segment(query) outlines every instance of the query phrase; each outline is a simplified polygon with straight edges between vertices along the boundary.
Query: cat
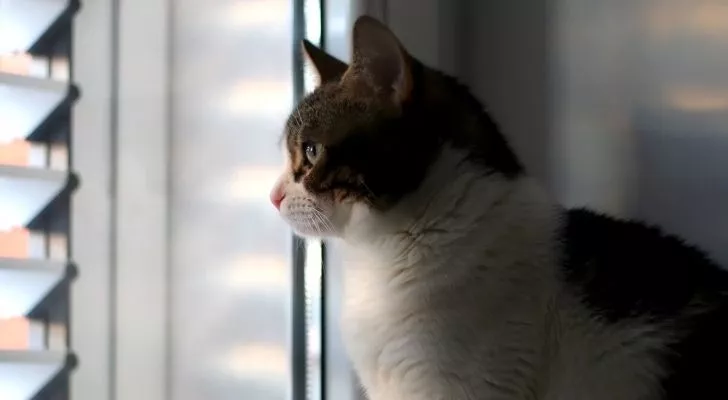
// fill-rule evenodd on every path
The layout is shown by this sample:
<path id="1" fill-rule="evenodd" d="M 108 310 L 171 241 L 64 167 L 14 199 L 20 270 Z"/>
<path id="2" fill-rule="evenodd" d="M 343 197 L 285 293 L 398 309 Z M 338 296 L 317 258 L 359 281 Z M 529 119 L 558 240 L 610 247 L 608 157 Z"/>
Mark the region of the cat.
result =
<path id="1" fill-rule="evenodd" d="M 285 169 L 271 191 L 271 200 L 287 224 L 300 236 L 338 239 L 346 249 L 342 329 L 348 354 L 369 400 L 687 400 L 728 398 L 728 370 L 723 367 L 728 361 L 728 274 L 698 249 L 652 225 L 619 219 L 586 208 L 568 209 L 558 204 L 526 171 L 498 127 L 468 89 L 449 76 L 427 66 L 410 55 L 390 29 L 374 18 L 364 16 L 354 21 L 350 65 L 304 41 L 304 52 L 319 76 L 319 86 L 299 102 L 287 121 L 283 138 L 288 157 Z"/>

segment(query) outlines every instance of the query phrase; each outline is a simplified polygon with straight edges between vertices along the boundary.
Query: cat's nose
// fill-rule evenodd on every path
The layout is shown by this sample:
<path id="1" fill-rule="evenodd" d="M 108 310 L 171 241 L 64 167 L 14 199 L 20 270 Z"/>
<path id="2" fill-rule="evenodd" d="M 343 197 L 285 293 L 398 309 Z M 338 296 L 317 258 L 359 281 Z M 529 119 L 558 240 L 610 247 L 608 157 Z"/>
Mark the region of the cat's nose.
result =
<path id="1" fill-rule="evenodd" d="M 279 210 L 282 202 L 285 197 L 285 193 L 283 189 L 283 185 L 279 184 L 276 184 L 270 193 L 270 200 L 273 205 Z"/>

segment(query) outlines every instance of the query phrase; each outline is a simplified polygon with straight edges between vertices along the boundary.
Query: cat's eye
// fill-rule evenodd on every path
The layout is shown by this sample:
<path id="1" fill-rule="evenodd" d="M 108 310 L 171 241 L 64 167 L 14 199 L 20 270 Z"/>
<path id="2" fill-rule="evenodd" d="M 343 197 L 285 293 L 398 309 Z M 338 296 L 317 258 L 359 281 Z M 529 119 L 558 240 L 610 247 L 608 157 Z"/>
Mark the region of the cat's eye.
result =
<path id="1" fill-rule="evenodd" d="M 303 148 L 304 146 L 304 152 L 308 161 L 312 164 L 316 162 L 323 148 L 324 147 L 320 144 L 309 142 L 305 142 Z"/>

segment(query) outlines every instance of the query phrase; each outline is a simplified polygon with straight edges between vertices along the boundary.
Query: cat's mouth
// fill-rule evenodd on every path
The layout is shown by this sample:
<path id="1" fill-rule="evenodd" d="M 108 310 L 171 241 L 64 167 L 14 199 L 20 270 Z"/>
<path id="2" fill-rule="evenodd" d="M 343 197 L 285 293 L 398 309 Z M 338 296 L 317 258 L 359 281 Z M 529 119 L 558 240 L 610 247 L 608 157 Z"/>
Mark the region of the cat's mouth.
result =
<path id="1" fill-rule="evenodd" d="M 283 174 L 271 190 L 270 197 L 271 204 L 278 209 L 280 217 L 300 236 L 313 237 L 327 237 L 337 235 L 338 230 L 334 221 L 335 209 L 335 202 L 328 196 L 318 196 L 308 193 L 301 183 L 293 182 L 287 174 Z"/>

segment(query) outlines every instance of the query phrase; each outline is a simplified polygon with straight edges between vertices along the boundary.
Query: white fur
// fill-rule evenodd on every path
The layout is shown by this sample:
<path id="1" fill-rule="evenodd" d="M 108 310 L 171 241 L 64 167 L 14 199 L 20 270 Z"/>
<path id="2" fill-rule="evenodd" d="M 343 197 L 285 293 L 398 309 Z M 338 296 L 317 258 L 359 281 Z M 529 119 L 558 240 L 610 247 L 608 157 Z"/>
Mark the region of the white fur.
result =
<path id="1" fill-rule="evenodd" d="M 668 340 L 655 325 L 634 322 L 623 326 L 605 324 L 593 318 L 574 293 L 566 288 L 559 276 L 557 232 L 560 222 L 560 209 L 529 177 L 510 182 L 496 174 L 488 175 L 464 160 L 464 154 L 448 148 L 432 168 L 420 189 L 383 215 L 357 203 L 339 204 L 309 195 L 300 185 L 291 183 L 286 172 L 279 182 L 287 193 L 280 213 L 300 234 L 339 237 L 347 244 L 349 261 L 345 267 L 345 296 L 343 328 L 349 355 L 371 400 L 459 399 L 466 400 L 535 399 L 552 400 L 650 400 L 659 398 L 658 380 L 664 371 L 648 353 L 662 349 Z"/>

